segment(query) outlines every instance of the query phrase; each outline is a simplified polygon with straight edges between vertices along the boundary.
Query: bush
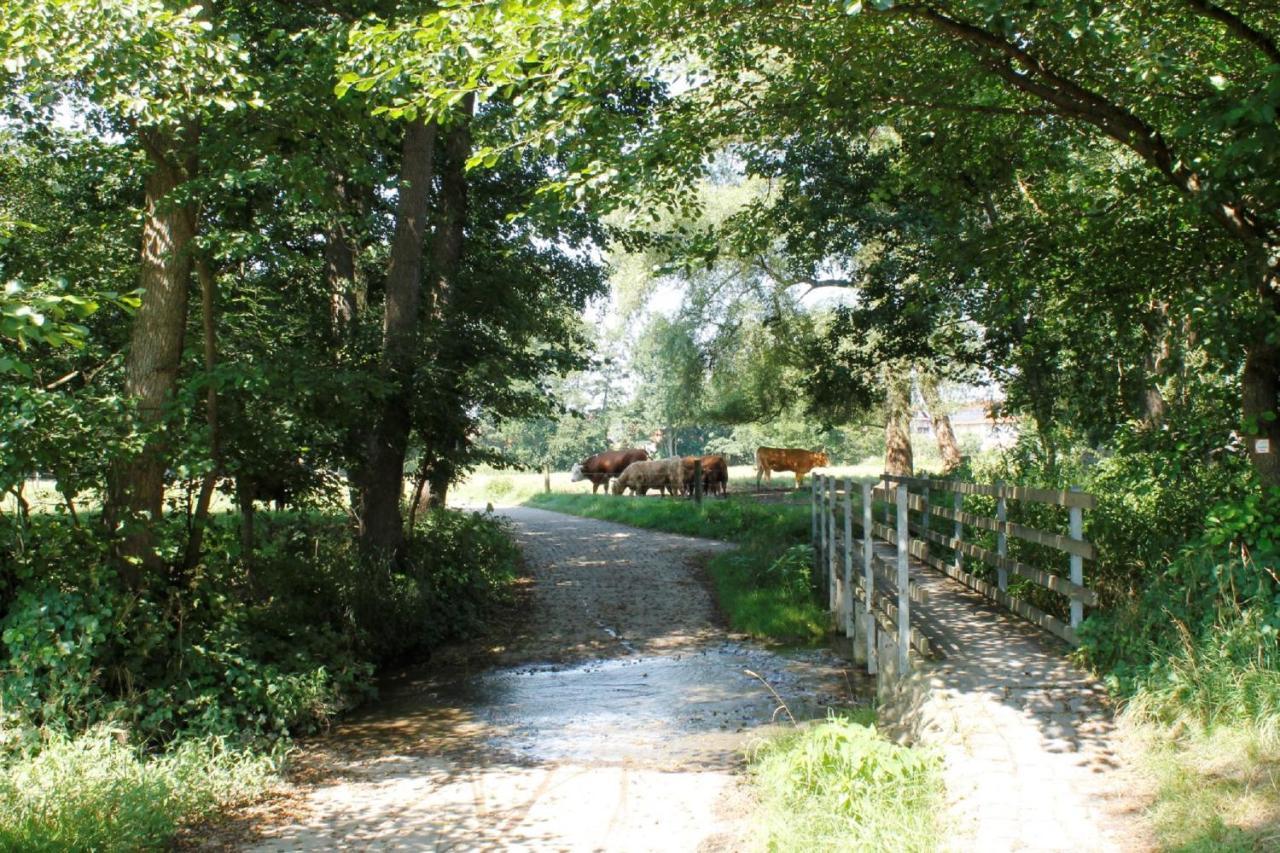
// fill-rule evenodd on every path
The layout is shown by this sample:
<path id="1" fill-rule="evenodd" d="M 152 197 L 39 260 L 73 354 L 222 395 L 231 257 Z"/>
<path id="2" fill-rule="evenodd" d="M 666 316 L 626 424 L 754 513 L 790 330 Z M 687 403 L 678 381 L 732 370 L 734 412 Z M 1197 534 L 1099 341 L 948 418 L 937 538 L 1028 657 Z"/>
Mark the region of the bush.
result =
<path id="1" fill-rule="evenodd" d="M 0 542 L 13 558 L 0 572 L 13 598 L 0 621 L 0 748 L 35 744 L 51 732 L 76 733 L 103 722 L 126 727 L 147 743 L 159 744 L 180 736 L 223 736 L 241 740 L 274 739 L 314 731 L 372 692 L 373 662 L 424 654 L 437 644 L 479 630 L 489 607 L 514 575 L 517 554 L 507 534 L 492 518 L 439 510 L 426 515 L 415 530 L 404 565 L 369 568 L 362 564 L 344 518 L 310 513 L 259 514 L 259 546 L 248 571 L 239 552 L 238 517 L 216 516 L 206 536 L 207 558 L 182 584 L 132 591 L 109 567 L 104 542 L 54 516 L 33 516 L 30 535 L 20 547 Z M 86 537 L 93 547 L 76 550 Z"/>
<path id="2" fill-rule="evenodd" d="M 232 749 L 221 739 L 182 740 L 162 756 L 148 756 L 124 741 L 121 733 L 101 726 L 75 738 L 58 736 L 48 741 L 38 753 L 0 763 L 0 849 L 29 851 L 54 850 L 136 850 L 162 847 L 180 824 L 209 815 L 215 808 L 255 795 L 272 779 L 282 757 L 279 752 L 265 756 Z"/>
<path id="3" fill-rule="evenodd" d="M 472 635 L 483 629 L 486 616 L 508 595 L 519 566 L 519 553 L 505 525 L 493 516 L 438 509 L 419 517 L 404 562 L 379 566 L 354 590 L 353 605 L 363 644 L 376 660 L 386 663 L 426 653 L 443 643 Z"/>

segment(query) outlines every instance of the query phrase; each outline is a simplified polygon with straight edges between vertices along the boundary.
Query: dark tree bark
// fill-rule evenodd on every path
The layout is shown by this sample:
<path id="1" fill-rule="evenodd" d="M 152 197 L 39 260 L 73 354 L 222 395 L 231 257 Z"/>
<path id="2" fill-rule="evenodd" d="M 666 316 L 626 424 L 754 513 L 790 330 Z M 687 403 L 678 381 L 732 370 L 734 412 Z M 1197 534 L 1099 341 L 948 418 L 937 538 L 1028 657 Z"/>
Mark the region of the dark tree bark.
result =
<path id="1" fill-rule="evenodd" d="M 402 146 L 402 166 L 394 236 L 386 281 L 381 372 L 390 389 L 379 408 L 367 440 L 365 462 L 360 477 L 359 539 L 366 554 L 393 559 L 400 553 L 404 540 L 401 505 L 406 449 L 412 425 L 411 397 L 422 289 L 422 274 L 428 203 L 431 189 L 436 124 L 417 119 L 407 126 Z"/>
<path id="2" fill-rule="evenodd" d="M 885 473 L 897 476 L 913 476 L 914 471 L 913 454 L 910 432 L 911 407 L 910 394 L 911 387 L 910 376 L 905 371 L 899 371 L 897 375 L 889 375 L 885 405 L 886 413 L 886 444 Z"/>
<path id="3" fill-rule="evenodd" d="M 162 517 L 168 450 L 163 427 L 164 412 L 175 391 L 186 326 L 192 243 L 197 225 L 193 205 L 177 203 L 175 192 L 194 175 L 196 165 L 193 154 L 199 131 L 194 123 L 172 136 L 144 130 L 141 137 L 152 169 L 146 179 L 139 282 L 143 292 L 141 305 L 134 318 L 125 364 L 125 393 L 136 402 L 141 426 L 152 432 L 141 453 L 112 467 L 103 518 L 111 529 L 123 524 L 122 569 L 126 581 L 137 589 L 145 573 L 159 568 L 152 526 Z"/>
<path id="4" fill-rule="evenodd" d="M 333 343 L 340 344 L 346 340 L 361 306 L 357 275 L 356 260 L 357 249 L 344 215 L 347 202 L 346 180 L 341 176 L 334 179 L 338 207 L 325 229 L 324 255 L 326 279 L 330 296 L 330 332 Z"/>

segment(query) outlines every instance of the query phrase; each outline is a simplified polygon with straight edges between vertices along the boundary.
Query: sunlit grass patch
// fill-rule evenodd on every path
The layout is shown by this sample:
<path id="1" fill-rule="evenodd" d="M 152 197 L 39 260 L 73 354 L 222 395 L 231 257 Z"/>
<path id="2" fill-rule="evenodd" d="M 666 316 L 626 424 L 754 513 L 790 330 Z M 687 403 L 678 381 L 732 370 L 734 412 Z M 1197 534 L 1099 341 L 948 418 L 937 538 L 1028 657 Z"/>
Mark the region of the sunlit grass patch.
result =
<path id="1" fill-rule="evenodd" d="M 1161 848 L 1182 851 L 1251 851 L 1280 849 L 1280 743 L 1255 727 L 1235 725 L 1208 730 L 1201 728 L 1171 727 L 1157 723 L 1133 723 L 1133 735 L 1138 741 L 1144 764 L 1157 786 L 1150 816 Z"/>
<path id="2" fill-rule="evenodd" d="M 130 850 L 162 847 L 181 825 L 208 816 L 218 808 L 259 794 L 274 778 L 281 757 L 231 749 L 219 738 L 192 739 L 175 744 L 166 753 L 150 756 L 117 739 L 115 732 L 100 728 L 74 738 L 54 738 L 38 754 L 0 764 L 0 850 Z"/>
<path id="3" fill-rule="evenodd" d="M 936 851 L 942 839 L 943 786 L 939 759 L 930 753 L 893 744 L 867 723 L 870 712 L 857 718 L 834 718 L 781 735 L 758 746 L 750 756 L 750 772 L 762 806 L 758 819 L 768 849 L 816 851 L 855 850 Z"/>

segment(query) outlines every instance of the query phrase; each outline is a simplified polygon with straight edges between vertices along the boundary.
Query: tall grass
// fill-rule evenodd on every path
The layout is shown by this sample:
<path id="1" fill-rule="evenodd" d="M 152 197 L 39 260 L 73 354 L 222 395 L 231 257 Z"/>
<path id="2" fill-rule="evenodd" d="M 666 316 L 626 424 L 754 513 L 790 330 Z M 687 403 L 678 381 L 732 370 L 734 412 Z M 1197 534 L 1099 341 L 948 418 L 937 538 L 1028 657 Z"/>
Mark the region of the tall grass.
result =
<path id="1" fill-rule="evenodd" d="M 942 827 L 939 817 L 944 805 L 940 760 L 930 753 L 893 744 L 869 726 L 847 718 L 832 718 L 818 725 L 802 728 L 760 745 L 751 757 L 751 773 L 763 806 L 759 819 L 770 850 L 836 851 L 863 849 L 881 851 L 934 851 L 941 845 Z"/>
<path id="2" fill-rule="evenodd" d="M 74 738 L 55 737 L 37 754 L 0 765 L 0 850 L 44 851 L 65 850 L 127 851 L 162 847 L 181 825 L 209 815 L 216 809 L 260 793 L 275 776 L 281 757 L 231 749 L 219 737 L 183 741 L 161 755 L 148 757 L 120 739 L 116 733 L 103 726 Z"/>

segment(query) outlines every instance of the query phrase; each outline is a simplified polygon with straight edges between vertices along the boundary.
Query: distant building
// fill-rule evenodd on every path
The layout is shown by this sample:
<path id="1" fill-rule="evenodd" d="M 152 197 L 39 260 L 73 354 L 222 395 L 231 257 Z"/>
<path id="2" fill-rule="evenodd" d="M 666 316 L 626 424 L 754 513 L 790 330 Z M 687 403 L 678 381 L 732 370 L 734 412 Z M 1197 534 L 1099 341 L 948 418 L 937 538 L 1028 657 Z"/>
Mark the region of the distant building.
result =
<path id="1" fill-rule="evenodd" d="M 984 451 L 1012 446 L 1018 437 L 1020 417 L 1003 414 L 998 417 L 992 414 L 1000 405 L 999 401 L 981 401 L 968 404 L 950 414 L 950 421 L 958 442 L 962 444 L 976 444 Z M 932 420 L 926 412 L 920 411 L 911 419 L 912 435 L 934 437 Z"/>

